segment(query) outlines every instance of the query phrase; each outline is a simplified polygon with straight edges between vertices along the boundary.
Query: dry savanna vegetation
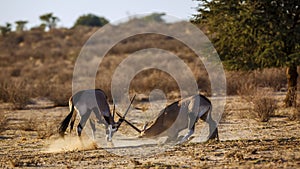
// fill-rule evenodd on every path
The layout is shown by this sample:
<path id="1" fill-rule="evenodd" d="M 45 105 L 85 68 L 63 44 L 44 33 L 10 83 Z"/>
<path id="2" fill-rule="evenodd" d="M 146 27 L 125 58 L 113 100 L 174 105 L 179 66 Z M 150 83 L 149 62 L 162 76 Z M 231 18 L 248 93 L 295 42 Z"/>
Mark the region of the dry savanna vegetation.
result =
<path id="1" fill-rule="evenodd" d="M 5 36 L 0 36 L 0 142 L 1 146 L 0 157 L 0 168 L 12 167 L 67 168 L 121 168 L 196 168 L 200 167 L 207 168 L 227 168 L 275 168 L 279 167 L 296 168 L 300 166 L 300 137 L 299 133 L 300 125 L 300 106 L 285 108 L 283 104 L 287 81 L 284 68 L 273 68 L 251 71 L 226 71 L 227 91 L 228 99 L 223 117 L 219 126 L 221 142 L 197 143 L 188 143 L 182 146 L 177 146 L 165 152 L 146 158 L 137 158 L 121 157 L 110 153 L 88 142 L 83 147 L 77 146 L 69 149 L 61 147 L 57 149 L 52 147 L 67 144 L 58 142 L 57 126 L 68 113 L 68 100 L 72 93 L 72 82 L 74 65 L 82 47 L 88 39 L 99 28 L 83 27 L 78 26 L 71 29 L 52 29 L 46 32 L 38 29 L 21 32 L 12 32 Z M 133 36 L 118 43 L 106 54 L 99 67 L 96 79 L 96 88 L 101 88 L 107 93 L 111 102 L 111 82 L 113 73 L 120 63 L 132 53 L 141 49 L 150 48 L 160 48 L 174 53 L 190 67 L 199 87 L 199 91 L 208 97 L 212 96 L 208 74 L 202 62 L 190 49 L 174 38 L 155 34 L 146 34 Z M 155 68 L 139 72 L 130 83 L 130 92 L 148 96 L 152 90 L 157 89 L 164 91 L 169 103 L 180 98 L 179 89 L 175 80 L 168 74 Z M 73 132 L 71 141 L 76 142 L 76 136 Z M 142 101 L 137 99 L 134 107 Z M 108 32 L 113 36 L 114 32 Z M 298 96 L 298 105 L 300 100 Z"/>

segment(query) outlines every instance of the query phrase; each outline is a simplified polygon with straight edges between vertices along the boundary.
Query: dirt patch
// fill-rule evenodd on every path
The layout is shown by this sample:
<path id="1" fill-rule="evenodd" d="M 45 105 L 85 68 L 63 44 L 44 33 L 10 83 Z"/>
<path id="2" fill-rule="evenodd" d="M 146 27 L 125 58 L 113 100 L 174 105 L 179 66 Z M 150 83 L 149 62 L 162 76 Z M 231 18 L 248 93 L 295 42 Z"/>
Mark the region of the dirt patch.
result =
<path id="1" fill-rule="evenodd" d="M 93 150 L 97 149 L 97 144 L 90 139 L 86 137 L 83 137 L 79 138 L 76 136 L 66 136 L 63 138 L 53 138 L 50 140 L 48 140 L 48 144 L 49 144 L 45 150 L 41 152 L 48 153 L 54 153 L 70 151 L 76 151 L 89 150 Z"/>
<path id="2" fill-rule="evenodd" d="M 248 113 L 245 110 L 246 105 L 236 97 L 233 97 L 228 100 L 226 107 L 226 118 L 221 121 L 219 128 L 220 142 L 211 141 L 211 142 L 200 143 L 190 142 L 182 145 L 172 146 L 163 151 L 158 152 L 145 157 L 131 157 L 124 155 L 117 155 L 97 145 L 87 137 L 79 139 L 76 135 L 74 131 L 62 139 L 55 134 L 46 138 L 40 138 L 37 129 L 29 130 L 24 130 L 24 123 L 27 123 L 26 119 L 34 119 L 30 122 L 36 122 L 41 124 L 56 120 L 60 121 L 68 112 L 68 107 L 60 107 L 44 109 L 40 107 L 36 108 L 33 107 L 29 110 L 6 110 L 5 105 L 1 105 L 1 113 L 6 119 L 5 126 L 1 126 L 3 129 L 0 135 L 0 168 L 25 167 L 52 168 L 157 168 L 264 168 L 300 168 L 300 125 L 299 121 L 292 121 L 286 116 L 282 114 L 273 117 L 267 122 L 258 122 L 252 119 L 246 118 L 240 114 Z M 138 135 L 124 123 L 121 133 L 132 134 L 133 138 Z M 56 130 L 59 124 L 43 125 L 48 130 Z M 204 124 L 199 123 L 196 129 L 195 138 L 199 137 L 199 127 Z"/>

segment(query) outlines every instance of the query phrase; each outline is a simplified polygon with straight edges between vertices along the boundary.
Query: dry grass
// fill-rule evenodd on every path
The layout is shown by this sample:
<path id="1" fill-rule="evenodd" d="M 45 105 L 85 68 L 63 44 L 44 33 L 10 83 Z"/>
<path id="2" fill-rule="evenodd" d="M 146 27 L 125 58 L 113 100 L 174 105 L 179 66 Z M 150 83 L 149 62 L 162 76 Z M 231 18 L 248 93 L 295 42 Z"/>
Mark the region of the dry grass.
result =
<path id="1" fill-rule="evenodd" d="M 275 111 L 277 108 L 277 104 L 276 100 L 272 96 L 273 92 L 269 90 L 271 89 L 260 88 L 256 88 L 251 85 L 252 84 L 246 84 L 244 88 L 243 92 L 239 92 L 240 95 L 242 99 L 246 100 L 251 106 L 248 117 L 256 119 L 258 121 L 263 122 L 267 122 L 271 117 L 275 115 Z"/>
<path id="2" fill-rule="evenodd" d="M 0 112 L 0 133 L 1 133 L 6 130 L 8 121 L 6 115 L 2 112 Z"/>
<path id="3" fill-rule="evenodd" d="M 253 109 L 254 112 L 258 120 L 262 122 L 267 122 L 270 118 L 271 117 L 275 115 L 275 111 L 277 107 L 276 105 L 276 101 L 272 98 L 271 97 L 270 95 L 259 94 L 257 95 L 256 95 L 253 101 L 254 106 Z"/>
<path id="4" fill-rule="evenodd" d="M 51 99 L 57 106 L 63 106 L 67 104 L 72 90 L 72 75 L 75 62 L 80 50 L 84 43 L 98 28 L 77 27 L 73 29 L 57 29 L 46 32 L 38 30 L 26 31 L 18 34 L 12 33 L 5 37 L 0 37 L 1 64 L 0 83 L 0 100 L 13 103 L 13 108 L 18 109 L 24 109 L 32 97 L 45 97 Z M 96 88 L 102 88 L 107 94 L 111 100 L 111 79 L 115 70 L 122 61 L 132 52 L 149 47 L 154 48 L 161 48 L 174 53 L 188 65 L 193 73 L 199 88 L 206 95 L 211 95 L 210 82 L 205 68 L 197 56 L 183 44 L 170 37 L 163 36 L 152 34 L 134 36 L 124 40 L 119 43 L 108 52 L 106 57 L 101 62 L 96 79 Z M 243 72 L 226 72 L 227 80 L 227 95 L 243 95 L 252 90 L 251 88 L 266 87 L 270 88 L 274 91 L 278 91 L 286 86 L 285 70 L 280 68 L 275 69 L 264 69 L 259 71 Z M 168 99 L 177 99 L 174 93 L 178 93 L 179 89 L 176 82 L 170 75 L 158 70 L 145 70 L 136 75 L 131 84 L 129 91 L 148 95 L 153 89 L 159 89 L 165 92 Z M 107 32 L 113 36 L 116 32 Z M 86 76 L 86 72 L 82 72 L 82 76 Z"/>
<path id="5" fill-rule="evenodd" d="M 56 134 L 57 134 L 57 126 L 60 122 L 60 119 L 62 118 L 51 119 L 53 120 L 47 120 L 47 116 L 46 115 L 42 115 L 44 116 L 37 118 L 31 117 L 27 119 L 22 123 L 20 125 L 18 128 L 20 130 L 34 132 L 36 132 L 38 140 L 39 139 L 46 139 Z"/>
<path id="6" fill-rule="evenodd" d="M 230 71 L 226 73 L 227 83 L 227 94 L 230 95 L 247 95 L 247 91 L 248 92 L 252 93 L 253 89 L 260 88 L 269 88 L 273 90 L 274 91 L 286 90 L 286 86 L 287 82 L 285 74 L 285 69 L 281 68 L 267 68 L 265 69 L 246 72 L 240 71 Z"/>
<path id="7" fill-rule="evenodd" d="M 8 102 L 12 103 L 12 108 L 15 109 L 23 109 L 25 108 L 27 104 L 31 102 L 30 100 L 32 95 L 32 91 L 30 89 L 26 89 L 26 82 L 24 81 L 9 81 L 6 79 L 1 79 L 4 81 L 0 81 L 0 99 L 4 101 L 4 102 Z"/>
<path id="8" fill-rule="evenodd" d="M 67 106 L 68 104 L 69 99 L 72 94 L 71 86 L 71 82 L 70 84 L 60 85 L 62 84 L 57 84 L 50 87 L 51 92 L 49 94 L 48 98 L 54 102 L 54 106 Z"/>

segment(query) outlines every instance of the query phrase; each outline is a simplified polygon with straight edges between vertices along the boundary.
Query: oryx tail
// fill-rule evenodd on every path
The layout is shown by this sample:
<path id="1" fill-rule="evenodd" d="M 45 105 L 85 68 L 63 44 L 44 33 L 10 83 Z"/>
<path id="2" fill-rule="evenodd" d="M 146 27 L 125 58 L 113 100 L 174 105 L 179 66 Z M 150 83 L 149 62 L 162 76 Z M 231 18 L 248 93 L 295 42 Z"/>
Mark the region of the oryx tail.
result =
<path id="1" fill-rule="evenodd" d="M 76 113 L 77 114 L 75 110 L 74 112 L 74 106 L 72 102 L 72 96 L 69 101 L 69 106 L 70 112 L 67 116 L 61 123 L 58 132 L 59 130 L 59 135 L 62 137 L 64 137 L 64 134 L 70 123 L 70 130 L 70 132 L 73 128 L 76 117 Z M 71 121 L 71 125 L 70 122 L 70 120 Z"/>

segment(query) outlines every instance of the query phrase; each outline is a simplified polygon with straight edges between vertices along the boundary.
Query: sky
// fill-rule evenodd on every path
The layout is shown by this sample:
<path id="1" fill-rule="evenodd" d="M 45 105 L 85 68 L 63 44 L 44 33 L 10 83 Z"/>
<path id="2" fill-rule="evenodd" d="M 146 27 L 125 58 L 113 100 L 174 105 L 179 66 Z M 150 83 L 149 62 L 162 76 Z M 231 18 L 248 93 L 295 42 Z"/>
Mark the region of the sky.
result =
<path id="1" fill-rule="evenodd" d="M 194 0 L 123 0 L 109 0 L 105 1 L 101 0 L 6 0 L 1 2 L 0 11 L 0 25 L 4 25 L 8 22 L 14 24 L 15 21 L 22 20 L 28 21 L 27 28 L 29 28 L 40 25 L 41 23 L 38 16 L 51 12 L 61 20 L 57 23 L 59 27 L 72 27 L 79 16 L 90 13 L 99 16 L 104 17 L 113 23 L 132 15 L 149 14 L 155 12 L 163 12 L 168 15 L 173 16 L 179 19 L 188 20 L 196 13 L 196 8 L 198 3 Z"/>

